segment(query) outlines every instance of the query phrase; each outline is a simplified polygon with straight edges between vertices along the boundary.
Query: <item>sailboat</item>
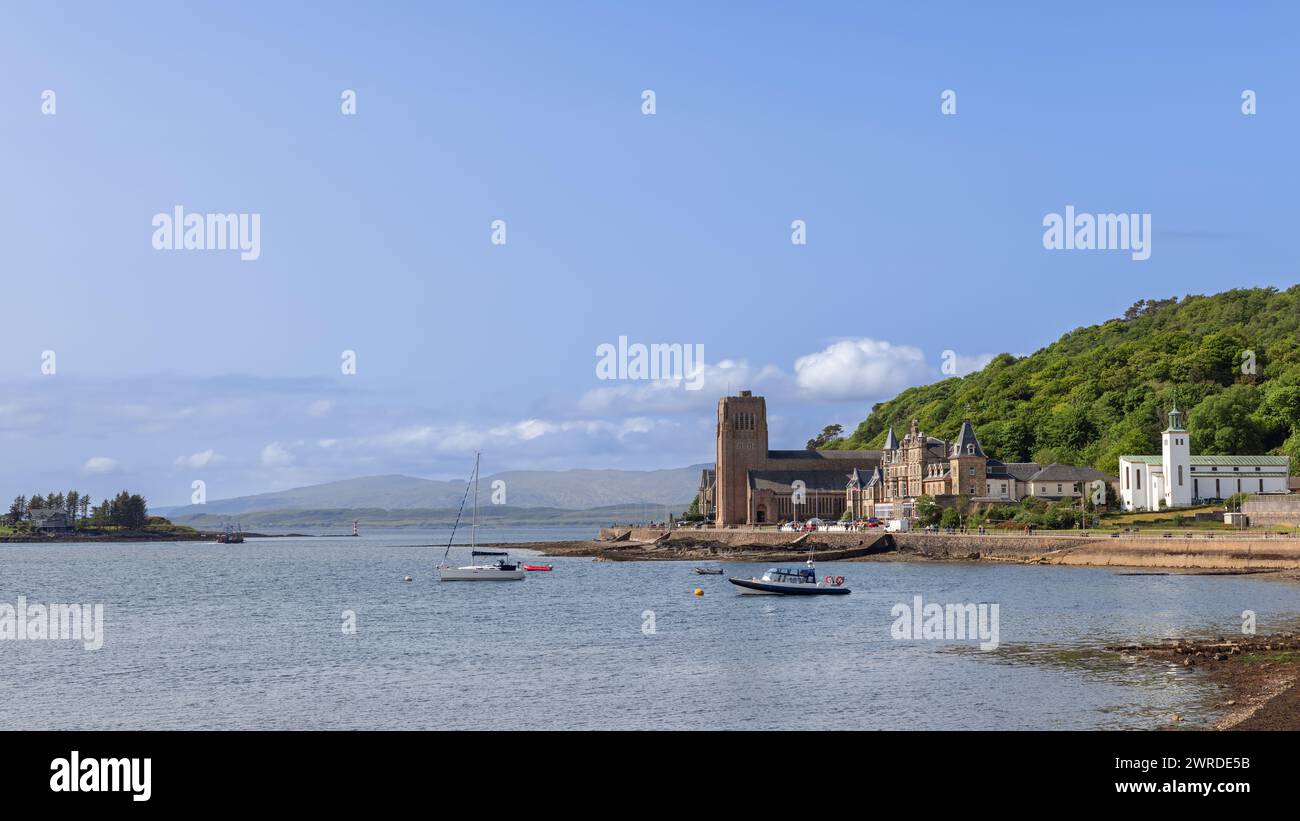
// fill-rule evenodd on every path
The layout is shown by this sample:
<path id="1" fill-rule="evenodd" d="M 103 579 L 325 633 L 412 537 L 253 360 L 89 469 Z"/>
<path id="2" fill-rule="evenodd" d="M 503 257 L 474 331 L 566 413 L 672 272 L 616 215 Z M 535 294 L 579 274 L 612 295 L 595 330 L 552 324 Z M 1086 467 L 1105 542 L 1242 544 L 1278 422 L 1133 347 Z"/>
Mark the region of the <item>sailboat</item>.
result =
<path id="1" fill-rule="evenodd" d="M 526 572 L 516 563 L 510 561 L 508 553 L 504 551 L 481 551 L 476 548 L 477 507 L 480 454 L 476 453 L 475 467 L 458 512 L 439 570 L 440 581 L 512 581 L 526 579 Z M 471 565 L 453 568 L 448 563 L 449 553 L 471 486 L 474 492 L 474 499 L 471 529 Z M 478 563 L 481 557 L 485 563 Z"/>

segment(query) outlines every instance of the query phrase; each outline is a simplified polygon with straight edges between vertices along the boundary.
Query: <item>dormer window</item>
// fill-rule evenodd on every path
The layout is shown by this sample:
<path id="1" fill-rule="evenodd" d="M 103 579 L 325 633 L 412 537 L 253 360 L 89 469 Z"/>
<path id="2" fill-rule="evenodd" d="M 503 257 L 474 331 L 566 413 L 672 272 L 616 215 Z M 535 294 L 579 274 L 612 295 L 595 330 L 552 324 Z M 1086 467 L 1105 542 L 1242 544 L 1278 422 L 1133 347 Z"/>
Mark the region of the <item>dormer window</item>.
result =
<path id="1" fill-rule="evenodd" d="M 975 451 L 974 445 L 972 444 L 968 444 L 967 447 L 967 453 L 973 455 Z"/>

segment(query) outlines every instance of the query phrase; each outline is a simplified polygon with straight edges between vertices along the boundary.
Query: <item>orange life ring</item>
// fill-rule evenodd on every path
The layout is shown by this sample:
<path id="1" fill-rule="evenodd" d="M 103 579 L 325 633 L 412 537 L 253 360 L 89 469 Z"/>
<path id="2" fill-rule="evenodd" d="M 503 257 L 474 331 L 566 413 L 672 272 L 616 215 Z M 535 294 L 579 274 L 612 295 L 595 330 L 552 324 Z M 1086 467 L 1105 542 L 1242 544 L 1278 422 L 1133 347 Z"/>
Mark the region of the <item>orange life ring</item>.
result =
<path id="1" fill-rule="evenodd" d="M 842 576 L 837 576 L 834 582 L 836 586 L 842 586 L 845 582 L 845 578 Z"/>

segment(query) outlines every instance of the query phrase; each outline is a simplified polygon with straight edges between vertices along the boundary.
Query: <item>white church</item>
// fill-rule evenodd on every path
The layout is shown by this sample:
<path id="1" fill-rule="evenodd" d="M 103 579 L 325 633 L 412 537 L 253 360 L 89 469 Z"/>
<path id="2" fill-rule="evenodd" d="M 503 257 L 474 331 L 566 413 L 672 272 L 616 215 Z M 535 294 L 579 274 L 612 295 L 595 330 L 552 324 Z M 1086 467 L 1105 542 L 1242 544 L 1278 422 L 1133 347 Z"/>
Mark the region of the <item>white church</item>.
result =
<path id="1" fill-rule="evenodd" d="M 1182 414 L 1175 406 L 1169 414 L 1168 427 L 1162 434 L 1162 453 L 1158 455 L 1126 455 L 1119 458 L 1122 509 L 1131 511 L 1193 506 L 1211 500 L 1221 500 L 1238 493 L 1265 494 L 1288 494 L 1289 456 L 1191 456 L 1187 432 L 1182 423 Z"/>

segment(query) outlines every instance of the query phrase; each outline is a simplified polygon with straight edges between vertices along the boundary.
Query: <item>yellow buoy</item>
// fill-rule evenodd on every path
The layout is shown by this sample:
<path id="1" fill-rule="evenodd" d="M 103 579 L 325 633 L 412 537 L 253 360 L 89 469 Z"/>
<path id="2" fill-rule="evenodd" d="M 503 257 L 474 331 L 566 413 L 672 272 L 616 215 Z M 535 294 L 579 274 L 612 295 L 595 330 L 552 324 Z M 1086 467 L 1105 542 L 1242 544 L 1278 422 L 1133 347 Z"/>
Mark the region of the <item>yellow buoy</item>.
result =
<path id="1" fill-rule="evenodd" d="M 700 588 L 696 587 L 694 591 L 694 595 L 698 597 L 702 596 L 704 595 L 704 591 Z"/>

